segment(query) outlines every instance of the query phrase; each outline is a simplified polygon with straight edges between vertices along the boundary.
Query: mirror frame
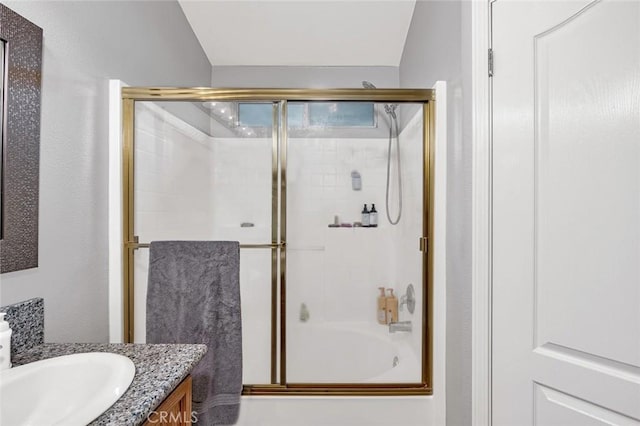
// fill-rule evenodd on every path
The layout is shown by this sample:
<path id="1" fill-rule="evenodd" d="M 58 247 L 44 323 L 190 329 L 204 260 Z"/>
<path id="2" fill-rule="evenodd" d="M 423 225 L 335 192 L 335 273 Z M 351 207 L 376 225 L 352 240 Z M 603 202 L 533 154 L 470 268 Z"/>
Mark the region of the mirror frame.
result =
<path id="1" fill-rule="evenodd" d="M 40 108 L 42 71 L 42 29 L 0 3 L 0 37 L 5 43 L 5 54 L 4 85 L 4 113 L 2 118 L 2 175 L 0 181 L 1 186 L 2 230 L 0 242 L 0 273 L 29 269 L 38 266 L 38 235 Z"/>

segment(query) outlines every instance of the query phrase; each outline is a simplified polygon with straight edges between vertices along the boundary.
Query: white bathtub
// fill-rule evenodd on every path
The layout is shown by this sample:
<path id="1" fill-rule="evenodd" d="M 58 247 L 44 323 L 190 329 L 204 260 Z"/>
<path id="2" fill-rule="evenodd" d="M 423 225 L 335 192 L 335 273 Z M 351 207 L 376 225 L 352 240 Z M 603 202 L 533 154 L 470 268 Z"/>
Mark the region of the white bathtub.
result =
<path id="1" fill-rule="evenodd" d="M 291 383 L 420 383 L 420 359 L 413 351 L 410 344 L 411 336 L 404 333 L 389 334 L 387 327 L 376 324 L 352 323 L 332 323 L 316 324 L 311 322 L 296 324 L 287 328 L 287 379 Z M 352 397 L 338 396 L 247 396 L 242 398 L 239 420 L 237 426 L 423 426 L 440 425 L 435 421 L 435 404 L 432 396 L 356 396 Z M 398 365 L 393 367 L 394 357 L 398 357 Z"/>
<path id="2" fill-rule="evenodd" d="M 410 345 L 411 334 L 407 333 L 398 333 L 390 335 L 386 326 L 366 323 L 297 323 L 287 329 L 287 382 L 292 383 L 418 383 L 421 379 L 420 355 L 413 352 Z"/>

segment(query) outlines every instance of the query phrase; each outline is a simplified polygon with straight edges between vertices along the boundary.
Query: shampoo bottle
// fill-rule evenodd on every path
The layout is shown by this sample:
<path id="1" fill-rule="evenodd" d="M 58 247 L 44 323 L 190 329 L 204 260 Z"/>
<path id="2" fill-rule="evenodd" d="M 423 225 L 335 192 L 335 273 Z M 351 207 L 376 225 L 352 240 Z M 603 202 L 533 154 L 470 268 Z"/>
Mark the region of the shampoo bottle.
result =
<path id="1" fill-rule="evenodd" d="M 386 311 L 387 309 L 386 322 L 387 324 L 392 323 L 398 322 L 398 301 L 397 297 L 393 293 L 393 289 L 387 289 L 388 295 L 386 298 Z"/>
<path id="2" fill-rule="evenodd" d="M 386 300 L 385 291 L 384 287 L 379 287 L 380 293 L 377 300 L 377 319 L 378 323 L 382 324 L 386 324 Z"/>
<path id="3" fill-rule="evenodd" d="M 370 223 L 370 213 L 368 209 L 366 204 L 365 203 L 362 212 L 362 220 L 361 220 L 363 228 L 364 227 L 369 227 Z"/>
<path id="4" fill-rule="evenodd" d="M 378 225 L 378 213 L 375 207 L 375 204 L 372 204 L 372 207 L 369 213 L 369 223 L 370 227 L 377 227 Z"/>
<path id="5" fill-rule="evenodd" d="M 9 326 L 8 322 L 4 320 L 5 313 L 0 313 L 0 370 L 9 369 L 11 366 L 11 337 L 12 331 Z"/>

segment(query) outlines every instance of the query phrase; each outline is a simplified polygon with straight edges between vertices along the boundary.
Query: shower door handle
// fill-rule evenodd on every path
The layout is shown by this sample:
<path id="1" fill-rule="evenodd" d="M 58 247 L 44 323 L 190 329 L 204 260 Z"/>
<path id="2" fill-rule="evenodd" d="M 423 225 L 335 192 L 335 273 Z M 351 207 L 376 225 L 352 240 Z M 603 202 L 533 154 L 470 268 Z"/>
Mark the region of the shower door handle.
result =
<path id="1" fill-rule="evenodd" d="M 283 242 L 279 243 L 275 243 L 259 244 L 240 244 L 240 248 L 253 248 L 251 249 L 258 248 L 284 248 L 287 244 Z"/>
<path id="2" fill-rule="evenodd" d="M 428 238 L 426 237 L 420 237 L 419 240 L 419 250 L 426 253 L 428 250 Z"/>

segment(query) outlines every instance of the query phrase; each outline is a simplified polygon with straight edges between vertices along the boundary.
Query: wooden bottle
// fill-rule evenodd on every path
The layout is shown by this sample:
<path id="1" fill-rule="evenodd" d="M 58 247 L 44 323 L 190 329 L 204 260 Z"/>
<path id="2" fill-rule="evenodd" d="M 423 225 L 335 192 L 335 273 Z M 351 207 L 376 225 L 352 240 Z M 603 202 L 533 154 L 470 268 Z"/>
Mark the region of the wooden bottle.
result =
<path id="1" fill-rule="evenodd" d="M 398 301 L 397 297 L 393 293 L 393 289 L 386 289 L 390 293 L 386 298 L 386 313 L 387 311 L 386 320 L 386 324 L 398 322 Z"/>

